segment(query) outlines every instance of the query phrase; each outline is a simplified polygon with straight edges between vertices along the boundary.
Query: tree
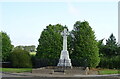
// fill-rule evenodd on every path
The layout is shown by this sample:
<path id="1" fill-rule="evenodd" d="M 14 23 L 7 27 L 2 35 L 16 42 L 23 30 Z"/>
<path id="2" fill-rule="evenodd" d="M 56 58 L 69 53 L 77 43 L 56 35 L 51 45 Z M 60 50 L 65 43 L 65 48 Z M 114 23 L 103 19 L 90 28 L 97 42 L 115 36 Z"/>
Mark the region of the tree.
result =
<path id="1" fill-rule="evenodd" d="M 29 52 L 35 52 L 35 45 L 30 45 L 32 46 L 24 46 L 24 50 L 28 51 Z"/>
<path id="2" fill-rule="evenodd" d="M 20 46 L 17 46 L 13 49 L 20 49 L 25 50 L 29 52 L 35 52 L 36 50 L 35 49 L 35 45 L 28 46 L 24 46 L 18 45 Z"/>
<path id="3" fill-rule="evenodd" d="M 105 56 L 104 51 L 105 46 L 103 42 L 104 39 L 102 39 L 98 41 L 99 54 L 101 58 L 102 57 Z"/>
<path id="4" fill-rule="evenodd" d="M 19 67 L 17 68 L 24 67 L 22 68 L 27 67 L 32 67 L 31 58 L 29 52 L 26 51 L 21 49 L 16 49 L 12 51 L 10 55 L 10 57 L 9 57 L 13 67 Z"/>
<path id="5" fill-rule="evenodd" d="M 99 66 L 102 68 L 120 68 L 119 64 L 120 65 L 119 61 L 120 63 L 120 49 L 118 44 L 117 44 L 115 36 L 114 37 L 113 32 L 106 41 L 106 45 L 99 45 L 99 47 L 100 51 L 99 49 L 100 53 L 101 54 L 104 56 L 101 56 L 101 60 Z"/>
<path id="6" fill-rule="evenodd" d="M 117 54 L 120 55 L 120 47 L 118 47 L 117 50 Z"/>
<path id="7" fill-rule="evenodd" d="M 106 44 L 104 50 L 105 55 L 111 57 L 111 56 L 115 56 L 119 54 L 117 53 L 120 52 L 116 50 L 118 50 L 118 44 L 117 46 L 115 35 L 114 37 L 113 32 L 106 41 Z"/>
<path id="8" fill-rule="evenodd" d="M 113 32 L 106 41 L 106 45 L 109 46 L 117 46 L 116 39 L 114 35 L 113 36 Z"/>
<path id="9" fill-rule="evenodd" d="M 96 67 L 99 63 L 100 60 L 99 55 L 99 50 L 97 45 L 97 41 L 94 39 L 96 39 L 94 34 L 94 30 L 93 32 L 91 27 L 90 27 L 88 22 L 86 21 L 82 22 L 78 21 L 74 24 L 74 31 L 73 29 L 71 33 L 72 33 L 73 46 L 72 47 L 73 51 L 71 55 L 72 58 L 71 59 L 76 61 L 72 62 L 73 63 L 76 65 L 81 66 L 85 65 L 91 67 Z M 74 63 L 75 62 L 77 63 Z"/>
<path id="10" fill-rule="evenodd" d="M 40 37 L 38 41 L 39 41 L 39 44 L 37 48 L 37 52 L 36 56 L 39 58 L 47 59 L 51 60 L 55 59 L 59 59 L 60 53 L 62 49 L 62 39 L 61 32 L 62 32 L 64 27 L 63 26 L 59 24 L 53 25 L 52 26 L 51 24 L 47 26 L 46 29 L 43 30 Z M 51 61 L 50 63 L 52 63 Z"/>
<path id="11" fill-rule="evenodd" d="M 11 50 L 12 52 L 13 46 L 11 43 L 10 37 L 6 34 L 8 33 L 2 32 L 1 31 L 2 37 L 2 61 L 9 61 L 8 57 L 9 57 Z"/>
<path id="12" fill-rule="evenodd" d="M 24 46 L 19 45 L 19 46 L 14 47 L 14 50 L 19 49 L 24 50 Z"/>
<path id="13" fill-rule="evenodd" d="M 2 61 L 2 33 L 0 31 L 0 61 Z"/>

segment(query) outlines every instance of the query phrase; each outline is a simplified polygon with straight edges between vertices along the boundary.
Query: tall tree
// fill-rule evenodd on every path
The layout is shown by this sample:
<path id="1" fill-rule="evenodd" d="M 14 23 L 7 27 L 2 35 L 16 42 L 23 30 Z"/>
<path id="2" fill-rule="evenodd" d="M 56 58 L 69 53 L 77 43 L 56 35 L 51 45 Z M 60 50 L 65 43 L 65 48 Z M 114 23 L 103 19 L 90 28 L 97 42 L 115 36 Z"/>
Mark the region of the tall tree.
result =
<path id="1" fill-rule="evenodd" d="M 109 46 L 117 46 L 116 39 L 114 35 L 113 36 L 113 32 L 106 41 L 106 45 Z"/>
<path id="2" fill-rule="evenodd" d="M 117 52 L 118 47 L 115 36 L 114 37 L 113 32 L 106 41 L 106 46 L 105 44 L 104 52 L 106 56 L 114 56 L 118 55 L 118 50 Z"/>
<path id="3" fill-rule="evenodd" d="M 120 47 L 118 47 L 117 50 L 117 54 L 120 55 Z"/>
<path id="4" fill-rule="evenodd" d="M 60 55 L 60 53 L 62 49 L 62 39 L 61 32 L 62 32 L 64 27 L 63 26 L 59 24 L 53 25 L 51 25 L 51 24 L 47 26 L 46 29 L 43 30 L 40 37 L 38 41 L 39 41 L 39 44 L 37 48 L 37 52 L 36 56 L 40 58 L 54 59 L 58 59 Z"/>
<path id="5" fill-rule="evenodd" d="M 6 34 L 8 33 L 2 32 L 1 31 L 2 35 L 2 61 L 8 61 L 9 59 L 8 58 L 10 54 L 11 50 L 12 52 L 13 46 L 11 43 L 10 37 Z"/>
<path id="6" fill-rule="evenodd" d="M 99 55 L 99 50 L 97 45 L 97 41 L 94 39 L 96 39 L 94 33 L 94 32 L 91 27 L 90 27 L 88 22 L 86 21 L 82 22 L 78 21 L 74 24 L 74 30 L 72 30 L 72 31 L 73 46 L 72 47 L 73 51 L 71 55 L 72 59 L 75 60 L 73 63 L 76 62 L 75 64 L 79 66 L 81 66 L 85 65 L 91 67 L 96 67 L 99 63 L 100 60 Z"/>
<path id="7" fill-rule="evenodd" d="M 0 61 L 2 61 L 2 32 L 0 32 Z"/>

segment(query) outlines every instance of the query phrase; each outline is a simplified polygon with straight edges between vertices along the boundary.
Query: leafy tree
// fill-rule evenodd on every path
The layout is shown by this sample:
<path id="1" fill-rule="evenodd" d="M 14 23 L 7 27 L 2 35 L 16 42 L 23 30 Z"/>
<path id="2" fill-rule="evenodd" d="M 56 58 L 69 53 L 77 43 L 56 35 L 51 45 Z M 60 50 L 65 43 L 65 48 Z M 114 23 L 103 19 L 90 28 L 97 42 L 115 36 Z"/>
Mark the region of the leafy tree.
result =
<path id="1" fill-rule="evenodd" d="M 101 61 L 100 62 L 99 67 L 104 68 L 108 68 L 113 69 L 117 68 L 115 69 L 120 69 L 120 62 L 119 64 L 120 60 L 120 55 L 116 56 L 108 57 L 101 57 Z"/>
<path id="2" fill-rule="evenodd" d="M 105 56 L 104 51 L 105 46 L 103 42 L 104 39 L 102 39 L 98 41 L 99 54 L 101 58 L 102 57 Z"/>
<path id="3" fill-rule="evenodd" d="M 119 50 L 118 52 L 117 49 L 118 51 L 118 45 L 117 45 L 115 36 L 114 36 L 112 33 L 106 41 L 106 44 L 104 50 L 105 55 L 111 57 L 111 56 L 115 56 L 118 55 Z"/>
<path id="4" fill-rule="evenodd" d="M 0 31 L 0 61 L 2 61 L 2 33 Z"/>
<path id="5" fill-rule="evenodd" d="M 8 33 L 2 32 L 1 31 L 2 37 L 2 61 L 8 61 L 9 59 L 8 58 L 10 54 L 11 50 L 12 52 L 13 46 L 11 43 L 10 37 L 6 34 Z"/>
<path id="6" fill-rule="evenodd" d="M 113 68 L 111 69 L 116 68 L 120 68 L 119 64 L 120 65 L 119 61 L 120 63 L 120 48 L 116 41 L 116 39 L 114 35 L 113 36 L 113 32 L 106 41 L 106 45 L 101 44 L 100 46 L 99 44 L 99 50 L 100 48 L 99 52 L 100 50 L 100 54 L 102 54 L 101 59 L 99 65 L 101 68 Z"/>
<path id="7" fill-rule="evenodd" d="M 69 54 L 72 54 L 73 50 L 73 44 L 72 33 L 70 32 L 67 38 L 67 48 L 69 52 Z"/>
<path id="8" fill-rule="evenodd" d="M 22 68 L 27 67 L 32 67 L 31 58 L 29 52 L 28 52 L 24 50 L 18 49 L 16 49 L 12 51 L 10 55 L 10 60 L 12 64 L 13 67 L 19 67 L 17 68 L 24 67 Z"/>
<path id="9" fill-rule="evenodd" d="M 24 50 L 24 46 L 18 45 L 20 46 L 17 46 L 13 49 L 15 50 L 19 49 Z"/>
<path id="10" fill-rule="evenodd" d="M 120 55 L 120 47 L 118 46 L 117 50 L 117 54 Z"/>
<path id="11" fill-rule="evenodd" d="M 39 58 L 50 59 L 48 60 L 53 59 L 59 59 L 61 50 L 62 50 L 62 39 L 61 32 L 62 32 L 64 27 L 63 26 L 59 24 L 53 25 L 52 26 L 51 24 L 47 26 L 46 29 L 43 30 L 40 37 L 38 41 L 39 41 L 39 44 L 37 48 L 37 52 L 36 56 Z"/>
<path id="12" fill-rule="evenodd" d="M 13 49 L 20 49 L 25 50 L 29 52 L 35 52 L 36 50 L 35 49 L 35 45 L 28 46 L 24 46 L 18 45 L 20 46 L 17 46 Z"/>
<path id="13" fill-rule="evenodd" d="M 99 55 L 99 50 L 97 45 L 97 41 L 95 39 L 94 30 L 93 32 L 91 27 L 90 27 L 88 22 L 86 21 L 82 22 L 78 21 L 74 24 L 74 30 L 72 30 L 72 35 L 73 45 L 72 47 L 73 51 L 71 55 L 72 58 L 71 59 L 76 61 L 72 62 L 73 63 L 78 66 L 86 65 L 87 66 L 92 67 L 96 67 L 99 63 L 100 60 Z"/>
<path id="14" fill-rule="evenodd" d="M 117 46 L 116 39 L 114 35 L 113 36 L 113 32 L 106 41 L 106 45 L 109 46 Z"/>
<path id="15" fill-rule="evenodd" d="M 24 46 L 24 50 L 28 51 L 29 52 L 35 52 L 35 45 L 30 45 L 32 46 Z"/>

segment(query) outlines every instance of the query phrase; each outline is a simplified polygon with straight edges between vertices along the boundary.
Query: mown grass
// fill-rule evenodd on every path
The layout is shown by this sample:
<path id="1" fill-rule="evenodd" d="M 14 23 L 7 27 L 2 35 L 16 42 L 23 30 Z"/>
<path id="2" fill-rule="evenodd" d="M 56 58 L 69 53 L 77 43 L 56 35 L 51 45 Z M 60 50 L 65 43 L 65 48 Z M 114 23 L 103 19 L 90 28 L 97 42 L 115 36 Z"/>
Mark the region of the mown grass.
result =
<path id="1" fill-rule="evenodd" d="M 0 68 L 1 71 L 2 69 L 2 72 L 6 72 L 17 73 L 28 72 L 32 72 L 32 68 Z"/>
<path id="2" fill-rule="evenodd" d="M 103 70 L 105 69 L 101 70 L 98 71 L 100 75 L 109 74 L 120 74 L 120 70 L 108 69 Z"/>

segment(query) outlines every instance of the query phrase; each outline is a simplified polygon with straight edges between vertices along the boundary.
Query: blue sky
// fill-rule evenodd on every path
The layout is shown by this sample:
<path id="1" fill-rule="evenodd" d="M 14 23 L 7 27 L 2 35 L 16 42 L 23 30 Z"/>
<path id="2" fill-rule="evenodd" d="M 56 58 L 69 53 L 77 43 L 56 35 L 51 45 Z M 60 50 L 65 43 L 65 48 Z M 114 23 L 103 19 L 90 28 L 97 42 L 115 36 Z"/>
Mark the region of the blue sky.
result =
<path id="1" fill-rule="evenodd" d="M 2 21 L 0 24 L 2 31 L 5 31 L 10 37 L 13 45 L 36 45 L 37 47 L 38 43 L 38 40 L 43 29 L 46 28 L 47 25 L 52 24 L 54 25 L 59 23 L 60 24 L 68 26 L 69 30 L 72 30 L 75 22 L 81 20 L 79 21 L 84 21 L 84 20 L 88 21 L 90 25 L 93 29 L 95 31 L 96 39 L 100 40 L 100 39 L 104 38 L 107 39 L 110 35 L 112 33 L 114 34 L 117 40 L 118 40 L 118 2 L 114 1 L 110 2 L 11 2 L 1 3 L 0 10 L 2 14 L 0 17 L 2 17 Z"/>

